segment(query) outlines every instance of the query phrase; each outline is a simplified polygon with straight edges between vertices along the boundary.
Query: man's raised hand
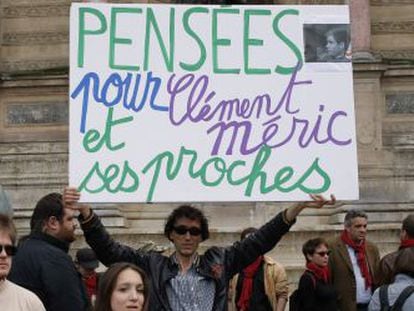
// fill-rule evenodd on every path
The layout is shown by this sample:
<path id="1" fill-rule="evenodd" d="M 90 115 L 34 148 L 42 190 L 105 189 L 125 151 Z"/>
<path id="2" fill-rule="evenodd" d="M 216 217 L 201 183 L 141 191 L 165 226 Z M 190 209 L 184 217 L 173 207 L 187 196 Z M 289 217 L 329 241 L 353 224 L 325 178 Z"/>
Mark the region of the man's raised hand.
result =
<path id="1" fill-rule="evenodd" d="M 330 196 L 330 200 L 327 200 L 323 195 L 317 194 L 310 194 L 310 196 L 312 199 L 312 201 L 306 201 L 302 203 L 306 208 L 319 208 L 317 209 L 324 207 L 325 205 L 334 206 L 335 206 L 336 202 L 336 199 L 334 195 L 332 193 Z"/>

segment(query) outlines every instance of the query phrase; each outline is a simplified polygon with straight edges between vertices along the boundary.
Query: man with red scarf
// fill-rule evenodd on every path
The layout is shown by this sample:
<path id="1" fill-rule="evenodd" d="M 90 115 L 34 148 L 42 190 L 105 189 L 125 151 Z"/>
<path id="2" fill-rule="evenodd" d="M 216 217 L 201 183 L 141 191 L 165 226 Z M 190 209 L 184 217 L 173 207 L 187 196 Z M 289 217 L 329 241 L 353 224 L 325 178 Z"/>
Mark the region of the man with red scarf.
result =
<path id="1" fill-rule="evenodd" d="M 372 294 L 377 284 L 379 260 L 380 260 L 378 248 L 373 244 L 366 240 L 368 217 L 362 210 L 349 210 L 345 216 L 344 223 L 344 229 L 339 237 L 330 244 L 331 254 L 329 260 L 329 267 L 331 274 L 331 280 L 338 294 L 339 311 L 363 311 L 367 310 Z"/>
<path id="2" fill-rule="evenodd" d="M 400 233 L 400 245 L 398 250 L 389 254 L 388 254 L 381 259 L 380 264 L 379 274 L 380 276 L 379 285 L 388 284 L 392 283 L 394 278 L 394 273 L 395 261 L 399 254 L 401 250 L 414 247 L 414 214 L 410 214 L 404 219 L 402 223 L 402 227 Z"/>

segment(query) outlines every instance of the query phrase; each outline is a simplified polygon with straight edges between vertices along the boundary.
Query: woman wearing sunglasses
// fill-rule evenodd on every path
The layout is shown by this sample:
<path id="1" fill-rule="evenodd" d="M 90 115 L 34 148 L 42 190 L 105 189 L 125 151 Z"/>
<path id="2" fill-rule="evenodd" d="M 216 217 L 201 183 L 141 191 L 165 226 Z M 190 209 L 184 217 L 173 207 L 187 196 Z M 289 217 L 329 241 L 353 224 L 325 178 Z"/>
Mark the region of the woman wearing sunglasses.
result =
<path id="1" fill-rule="evenodd" d="M 306 269 L 300 279 L 297 295 L 300 302 L 298 309 L 302 311 L 334 311 L 338 310 L 337 303 L 337 295 L 335 289 L 329 282 L 329 272 L 328 267 L 329 253 L 328 246 L 325 240 L 321 238 L 316 238 L 307 241 L 301 248 L 306 260 Z"/>
<path id="2" fill-rule="evenodd" d="M 0 306 L 1 310 L 26 311 L 45 311 L 45 308 L 39 298 L 33 293 L 7 280 L 7 277 L 10 271 L 12 263 L 12 258 L 15 254 L 17 250 L 15 245 L 16 239 L 16 230 L 12 221 L 7 215 L 0 214 Z"/>

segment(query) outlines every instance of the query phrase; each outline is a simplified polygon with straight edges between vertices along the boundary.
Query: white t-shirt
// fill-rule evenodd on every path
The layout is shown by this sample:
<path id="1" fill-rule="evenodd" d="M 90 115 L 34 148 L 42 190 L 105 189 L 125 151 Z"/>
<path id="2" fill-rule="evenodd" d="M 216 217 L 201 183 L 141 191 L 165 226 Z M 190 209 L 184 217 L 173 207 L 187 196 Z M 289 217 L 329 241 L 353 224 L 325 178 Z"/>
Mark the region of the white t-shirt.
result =
<path id="1" fill-rule="evenodd" d="M 18 285 L 11 282 L 7 280 L 0 281 L 0 307 L 2 311 L 46 311 L 46 310 L 41 301 L 35 294 L 28 290 Z"/>

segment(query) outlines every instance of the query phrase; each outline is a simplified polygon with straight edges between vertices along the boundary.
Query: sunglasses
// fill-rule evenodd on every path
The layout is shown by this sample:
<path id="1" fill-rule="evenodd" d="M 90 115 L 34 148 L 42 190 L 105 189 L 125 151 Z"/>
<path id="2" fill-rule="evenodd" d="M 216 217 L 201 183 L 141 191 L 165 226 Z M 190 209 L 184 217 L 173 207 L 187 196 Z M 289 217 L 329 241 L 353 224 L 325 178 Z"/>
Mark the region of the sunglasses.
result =
<path id="1" fill-rule="evenodd" d="M 332 251 L 323 251 L 319 252 L 314 252 L 317 254 L 322 257 L 327 256 L 329 256 L 331 252 Z"/>
<path id="2" fill-rule="evenodd" d="M 2 253 L 4 248 L 5 253 L 9 256 L 14 256 L 17 252 L 17 247 L 16 247 L 12 245 L 1 245 L 0 243 L 0 253 Z"/>
<path id="3" fill-rule="evenodd" d="M 189 232 L 191 236 L 198 236 L 202 234 L 201 229 L 200 229 L 196 227 L 191 227 L 189 228 L 185 226 L 182 225 L 180 226 L 173 227 L 173 229 L 176 233 L 180 235 L 184 235 L 188 233 L 186 232 Z"/>

